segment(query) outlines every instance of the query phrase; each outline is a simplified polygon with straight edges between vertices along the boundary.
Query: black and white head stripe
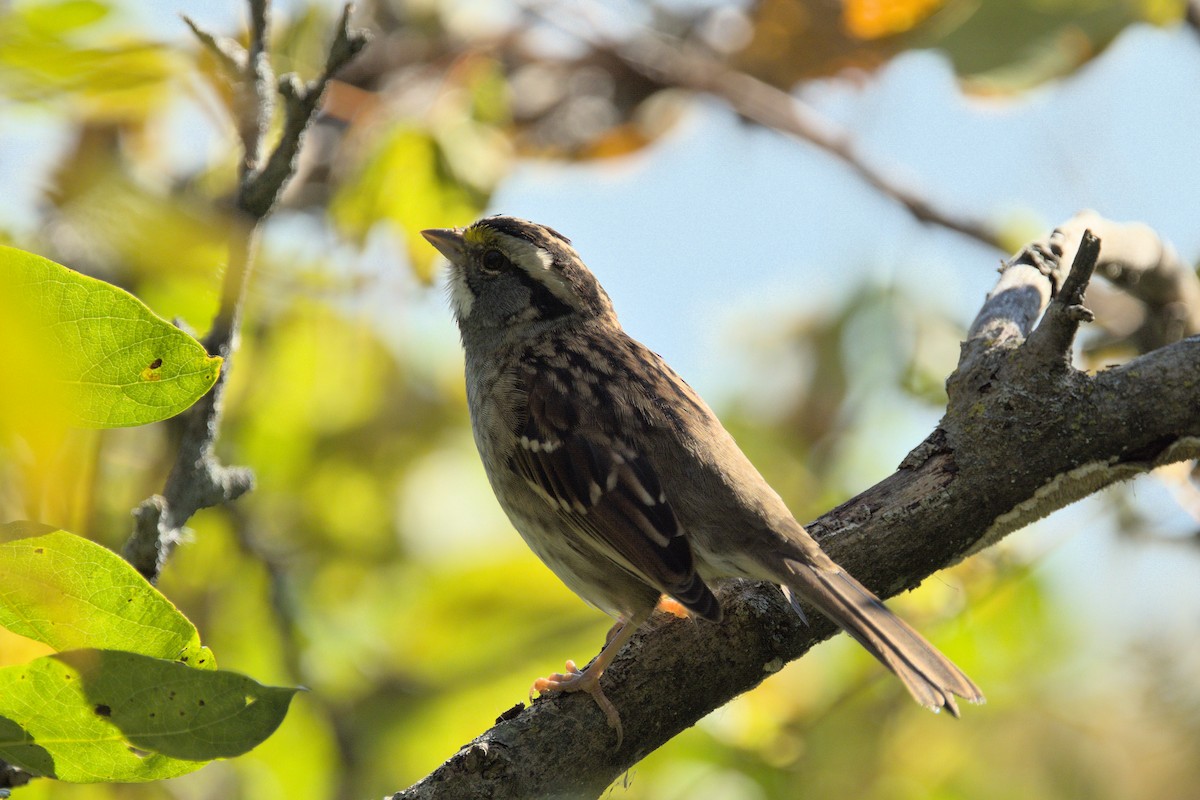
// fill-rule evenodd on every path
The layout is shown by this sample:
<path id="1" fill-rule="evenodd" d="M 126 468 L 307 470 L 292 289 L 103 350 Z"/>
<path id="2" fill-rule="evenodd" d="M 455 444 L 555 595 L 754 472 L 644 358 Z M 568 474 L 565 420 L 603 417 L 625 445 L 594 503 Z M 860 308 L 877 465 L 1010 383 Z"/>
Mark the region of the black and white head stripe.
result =
<path id="1" fill-rule="evenodd" d="M 512 217 L 496 216 L 480 220 L 466 230 L 463 236 L 471 246 L 484 248 L 495 247 L 544 292 L 568 309 L 585 314 L 603 314 L 612 312 L 611 303 L 606 293 L 584 265 L 566 237 L 551 228 Z M 549 308 L 555 304 L 549 301 L 547 310 L 566 310 Z"/>
<path id="2" fill-rule="evenodd" d="M 570 239 L 553 229 L 545 226 L 517 218 L 497 215 L 479 220 L 475 225 L 481 227 L 486 227 L 514 238 L 523 239 L 538 247 L 548 250 L 553 248 L 572 245 Z"/>

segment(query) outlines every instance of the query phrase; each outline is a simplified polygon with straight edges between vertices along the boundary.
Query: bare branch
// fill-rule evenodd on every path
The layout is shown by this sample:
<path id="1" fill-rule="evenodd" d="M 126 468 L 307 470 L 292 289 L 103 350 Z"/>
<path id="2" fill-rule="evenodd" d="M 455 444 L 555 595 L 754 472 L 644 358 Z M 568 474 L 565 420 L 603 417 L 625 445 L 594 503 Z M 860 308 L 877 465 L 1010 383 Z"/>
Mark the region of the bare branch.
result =
<path id="1" fill-rule="evenodd" d="M 239 193 L 239 207 L 257 219 L 268 214 L 295 168 L 295 160 L 303 143 L 304 135 L 328 83 L 337 71 L 357 55 L 369 41 L 368 32 L 349 28 L 349 18 L 354 6 L 348 4 L 344 8 L 324 69 L 318 79 L 305 83 L 291 73 L 280 78 L 278 89 L 285 102 L 285 118 L 283 135 L 262 170 L 251 175 Z"/>
<path id="2" fill-rule="evenodd" d="M 1142 223 L 1117 223 L 1104 219 L 1092 211 L 1083 211 L 1059 227 L 1049 237 L 1031 243 L 1003 265 L 1001 278 L 969 329 L 968 346 L 985 348 L 1026 338 L 1045 307 L 1067 279 L 1065 266 L 1072 262 L 1084 231 L 1091 230 L 1103 243 L 1094 270 L 1131 298 L 1125 305 L 1135 305 L 1140 315 L 1131 328 L 1126 320 L 1100 319 L 1107 328 L 1126 328 L 1123 338 L 1131 338 L 1142 353 L 1200 332 L 1200 279 L 1152 229 Z M 1093 284 L 1086 297 L 1119 314 L 1111 289 Z"/>
<path id="3" fill-rule="evenodd" d="M 1051 367 L 1058 366 L 1065 368 L 1070 364 L 1072 346 L 1080 322 L 1093 320 L 1094 314 L 1083 306 L 1083 296 L 1096 266 L 1100 250 L 1100 242 L 1089 229 L 1083 233 L 1069 274 L 1047 309 L 1040 324 L 1030 335 L 1024 348 L 1044 364 Z"/>
<path id="4" fill-rule="evenodd" d="M 0 760 L 0 798 L 8 798 L 7 789 L 16 788 L 28 784 L 31 780 L 33 776 L 18 767 L 14 766 Z"/>
<path id="5" fill-rule="evenodd" d="M 984 222 L 939 208 L 930 200 L 871 165 L 856 151 L 851 136 L 795 97 L 748 74 L 734 70 L 692 48 L 670 43 L 653 34 L 646 34 L 630 44 L 595 44 L 597 48 L 611 53 L 636 71 L 664 84 L 709 94 L 719 98 L 742 116 L 758 124 L 809 143 L 842 161 L 869 185 L 900 205 L 920 222 L 938 225 L 999 249 L 1004 249 L 999 234 Z"/>
<path id="6" fill-rule="evenodd" d="M 1065 277 L 1063 270 L 1066 236 L 1060 227 L 1044 240 L 1032 242 L 1003 264 L 1000 278 L 978 313 L 968 332 L 967 346 L 988 348 L 1009 342 L 1023 341 L 1033 329 L 1036 321 Z"/>
<path id="7" fill-rule="evenodd" d="M 218 37 L 202 29 L 188 15 L 181 15 L 183 20 L 201 43 L 217 60 L 229 80 L 234 81 L 238 80 L 246 68 L 248 58 L 245 48 L 229 37 Z"/>
<path id="8" fill-rule="evenodd" d="M 1200 279 L 1193 268 L 1183 262 L 1173 248 L 1162 240 L 1149 226 L 1141 223 L 1118 223 L 1103 219 L 1093 211 L 1084 211 L 1075 218 L 1074 225 L 1090 227 L 1106 244 L 1102 250 L 1096 272 L 1141 304 L 1143 313 L 1138 327 L 1131 335 L 1140 352 L 1145 352 L 1188 336 L 1200 334 Z"/>
<path id="9" fill-rule="evenodd" d="M 345 6 L 330 55 L 319 79 L 304 86 L 288 75 L 289 91 L 284 93 L 287 117 L 283 134 L 264 169 L 262 151 L 273 113 L 275 88 L 267 48 L 269 9 L 268 0 L 249 0 L 251 40 L 241 59 L 231 50 L 229 56 L 240 69 L 235 89 L 234 121 L 243 145 L 237 202 L 244 219 L 231 230 L 229 261 L 223 281 L 220 305 L 204 344 L 209 353 L 226 359 L 213 389 L 186 413 L 178 454 L 162 493 L 146 499 L 134 511 L 134 529 L 124 548 L 124 555 L 148 580 L 155 581 L 167 559 L 184 535 L 184 525 L 198 510 L 233 501 L 253 487 L 254 480 L 250 469 L 220 465 L 213 451 L 220 429 L 223 396 L 237 345 L 243 302 L 255 255 L 261 222 L 268 216 L 279 193 L 293 172 L 295 159 L 329 77 L 365 45 L 366 35 L 348 28 L 351 6 Z M 189 19 L 188 24 L 205 45 L 222 51 L 221 40 L 200 30 Z"/>
<path id="10" fill-rule="evenodd" d="M 884 598 L 914 586 L 935 571 L 1078 498 L 1161 465 L 1200 456 L 1200 336 L 1176 342 L 1093 377 L 1061 362 L 1061 368 L 1047 369 L 1040 349 L 1022 347 L 1054 294 L 1061 293 L 1068 316 L 1096 253 L 1092 243 L 1075 255 L 1083 233 L 1071 223 L 1012 259 L 986 304 L 947 386 L 949 401 L 944 420 L 888 478 L 808 525 L 829 555 Z M 835 630 L 820 617 L 805 628 L 774 587 L 738 581 L 721 588 L 726 619 L 719 624 L 657 618 L 635 637 L 605 674 L 605 692 L 621 712 L 625 735 L 621 749 L 613 750 L 611 733 L 594 703 L 579 695 L 549 697 L 504 718 L 415 785 L 393 796 L 398 800 L 445 798 L 597 798 L 614 779 L 654 749 L 731 698 L 750 689 Z M 1063 263 L 1079 264 L 1075 279 L 1067 280 Z M 1046 333 L 1057 346 L 1062 336 Z M 986 672 L 975 676 L 986 685 Z"/>

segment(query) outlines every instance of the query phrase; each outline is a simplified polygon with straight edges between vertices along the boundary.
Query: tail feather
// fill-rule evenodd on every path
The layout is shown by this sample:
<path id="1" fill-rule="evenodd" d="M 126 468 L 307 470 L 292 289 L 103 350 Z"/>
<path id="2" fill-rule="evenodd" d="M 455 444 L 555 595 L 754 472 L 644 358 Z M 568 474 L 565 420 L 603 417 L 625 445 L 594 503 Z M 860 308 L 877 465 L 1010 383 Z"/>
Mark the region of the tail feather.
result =
<path id="1" fill-rule="evenodd" d="M 803 615 L 796 601 L 796 595 L 812 603 L 898 676 L 918 703 L 935 711 L 945 707 L 955 718 L 960 715 L 954 695 L 975 703 L 985 701 L 981 691 L 963 672 L 911 627 L 893 613 L 873 594 L 847 573 L 836 567 L 821 570 L 790 560 L 791 579 L 784 589 L 794 607 Z"/>

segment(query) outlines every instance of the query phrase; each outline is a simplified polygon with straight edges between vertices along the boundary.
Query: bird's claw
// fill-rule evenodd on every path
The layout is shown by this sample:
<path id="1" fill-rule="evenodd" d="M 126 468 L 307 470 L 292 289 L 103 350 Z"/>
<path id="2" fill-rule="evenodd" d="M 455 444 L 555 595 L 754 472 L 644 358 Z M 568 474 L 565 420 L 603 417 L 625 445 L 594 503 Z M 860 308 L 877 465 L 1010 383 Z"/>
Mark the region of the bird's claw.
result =
<path id="1" fill-rule="evenodd" d="M 605 715 L 609 726 L 615 730 L 617 738 L 616 746 L 619 750 L 623 740 L 623 730 L 617 710 L 601 689 L 598 677 L 591 674 L 589 670 L 579 670 L 573 660 L 567 660 L 564 673 L 556 673 L 534 680 L 529 693 L 531 705 L 535 694 L 543 694 L 550 692 L 584 692 L 589 694 Z"/>

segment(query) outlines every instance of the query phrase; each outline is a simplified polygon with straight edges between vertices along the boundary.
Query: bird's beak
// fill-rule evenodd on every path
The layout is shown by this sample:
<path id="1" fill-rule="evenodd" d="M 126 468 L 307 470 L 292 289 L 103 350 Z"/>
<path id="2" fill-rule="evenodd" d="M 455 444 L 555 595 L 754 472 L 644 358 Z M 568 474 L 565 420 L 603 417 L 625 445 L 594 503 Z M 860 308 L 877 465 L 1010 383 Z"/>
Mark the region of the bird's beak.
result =
<path id="1" fill-rule="evenodd" d="M 460 229 L 427 229 L 420 232 L 422 236 L 452 263 L 457 263 L 462 258 L 464 241 Z"/>

